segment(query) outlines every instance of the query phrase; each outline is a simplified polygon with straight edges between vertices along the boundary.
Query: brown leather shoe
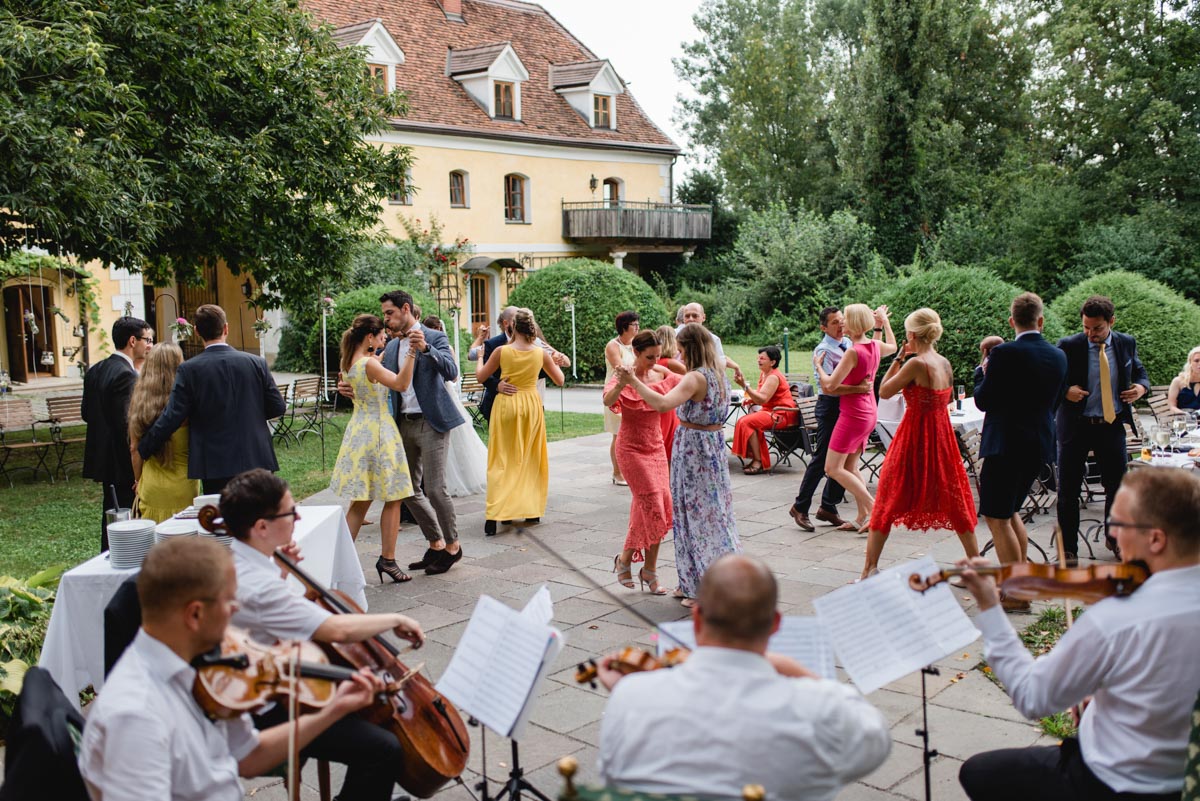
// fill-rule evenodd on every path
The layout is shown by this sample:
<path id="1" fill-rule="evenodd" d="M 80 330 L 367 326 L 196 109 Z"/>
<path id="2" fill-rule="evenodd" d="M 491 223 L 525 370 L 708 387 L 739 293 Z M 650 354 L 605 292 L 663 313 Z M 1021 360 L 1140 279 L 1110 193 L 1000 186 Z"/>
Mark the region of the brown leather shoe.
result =
<path id="1" fill-rule="evenodd" d="M 817 520 L 825 522 L 835 527 L 843 525 L 846 521 L 841 518 L 836 512 L 829 512 L 822 507 L 818 509 L 814 516 Z"/>
<path id="2" fill-rule="evenodd" d="M 1008 613 L 1031 613 L 1031 603 L 1028 601 L 1009 598 L 1001 598 L 1001 605 L 1004 611 Z"/>
<path id="3" fill-rule="evenodd" d="M 811 521 L 807 513 L 800 512 L 793 506 L 789 508 L 789 513 L 798 526 L 803 530 L 811 532 L 815 530 L 815 526 Z"/>

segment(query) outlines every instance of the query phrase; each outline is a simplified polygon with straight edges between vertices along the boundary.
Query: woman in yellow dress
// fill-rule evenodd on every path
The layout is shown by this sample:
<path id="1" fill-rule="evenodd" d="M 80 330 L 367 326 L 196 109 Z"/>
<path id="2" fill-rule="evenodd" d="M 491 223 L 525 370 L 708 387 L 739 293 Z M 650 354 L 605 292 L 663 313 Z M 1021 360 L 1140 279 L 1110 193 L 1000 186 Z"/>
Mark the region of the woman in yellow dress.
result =
<path id="1" fill-rule="evenodd" d="M 331 478 L 330 488 L 335 494 L 351 501 L 346 516 L 352 537 L 356 539 L 372 500 L 385 502 L 380 518 L 381 534 L 381 554 L 375 566 L 381 582 L 385 573 L 396 583 L 412 579 L 395 562 L 395 552 L 400 524 L 401 500 L 412 495 L 412 484 L 405 451 L 396 423 L 387 406 L 388 388 L 400 392 L 407 390 L 411 382 L 416 352 L 411 349 L 400 367 L 399 375 L 384 368 L 375 353 L 386 344 L 387 334 L 383 322 L 373 314 L 361 314 L 343 334 L 341 345 L 342 379 L 354 389 L 354 409 L 346 427 Z"/>
<path id="2" fill-rule="evenodd" d="M 137 500 L 140 517 L 162 522 L 191 505 L 193 498 L 201 493 L 200 480 L 188 479 L 188 425 L 186 421 L 171 437 L 161 451 L 145 462 L 141 459 L 136 446 L 144 433 L 152 426 L 164 409 L 175 381 L 176 373 L 184 358 L 178 344 L 161 343 L 150 350 L 131 395 L 128 418 L 131 453 L 137 487 Z"/>
<path id="3" fill-rule="evenodd" d="M 514 336 L 510 343 L 494 350 L 487 362 L 483 361 L 481 349 L 476 371 L 477 380 L 483 382 L 499 369 L 505 381 L 517 386 L 516 394 L 497 394 L 489 422 L 487 489 L 485 535 L 496 534 L 498 521 L 524 520 L 531 523 L 539 522 L 547 503 L 549 472 L 544 413 L 536 387 L 539 372 L 544 371 L 560 387 L 564 381 L 564 375 L 549 353 L 536 345 L 537 328 L 532 311 L 523 308 L 517 310 L 514 319 Z"/>

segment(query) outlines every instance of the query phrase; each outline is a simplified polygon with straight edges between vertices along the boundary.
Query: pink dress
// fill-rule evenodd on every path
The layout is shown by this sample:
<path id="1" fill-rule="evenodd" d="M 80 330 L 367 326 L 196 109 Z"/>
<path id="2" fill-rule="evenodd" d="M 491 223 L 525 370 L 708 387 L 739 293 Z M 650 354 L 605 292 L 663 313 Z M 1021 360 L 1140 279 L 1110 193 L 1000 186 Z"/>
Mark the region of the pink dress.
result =
<path id="1" fill-rule="evenodd" d="M 877 421 L 876 395 L 872 392 L 844 395 L 839 400 L 840 413 L 831 437 L 829 450 L 845 454 L 855 453 L 864 446 Z M 858 384 L 866 378 L 873 383 L 880 361 L 880 346 L 878 341 L 871 340 L 865 343 L 852 345 L 859 360 L 842 382 L 843 386 Z"/>

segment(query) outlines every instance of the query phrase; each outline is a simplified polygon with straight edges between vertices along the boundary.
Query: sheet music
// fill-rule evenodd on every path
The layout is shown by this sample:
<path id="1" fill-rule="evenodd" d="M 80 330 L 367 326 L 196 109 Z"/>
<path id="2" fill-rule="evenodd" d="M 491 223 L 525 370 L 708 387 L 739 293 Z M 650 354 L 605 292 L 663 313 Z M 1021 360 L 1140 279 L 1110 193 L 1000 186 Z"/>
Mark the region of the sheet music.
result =
<path id="1" fill-rule="evenodd" d="M 836 678 L 833 643 L 828 632 L 818 618 L 809 616 L 787 616 L 782 619 L 780 630 L 769 639 L 768 650 L 793 658 L 823 678 Z M 660 655 L 680 645 L 672 636 L 690 650 L 696 647 L 693 627 L 690 619 L 659 624 L 659 628 L 671 636 L 658 638 L 658 653 Z"/>
<path id="2" fill-rule="evenodd" d="M 957 651 L 975 640 L 979 633 L 959 605 L 947 584 L 940 584 L 921 594 L 908 588 L 908 578 L 913 573 L 928 575 L 938 569 L 930 556 L 889 568 L 862 582 L 840 588 L 813 601 L 817 613 L 832 638 L 834 650 L 857 687 L 866 694 Z"/>
<path id="3" fill-rule="evenodd" d="M 527 707 L 539 681 L 548 672 L 549 664 L 562 647 L 562 635 L 550 627 L 526 617 L 493 598 L 482 594 L 447 669 L 436 685 L 436 689 L 473 717 L 503 736 L 512 736 L 528 715 Z"/>
<path id="4" fill-rule="evenodd" d="M 544 583 L 530 599 L 520 613 L 522 617 L 540 624 L 549 625 L 553 618 L 553 606 L 551 596 L 547 587 Z"/>

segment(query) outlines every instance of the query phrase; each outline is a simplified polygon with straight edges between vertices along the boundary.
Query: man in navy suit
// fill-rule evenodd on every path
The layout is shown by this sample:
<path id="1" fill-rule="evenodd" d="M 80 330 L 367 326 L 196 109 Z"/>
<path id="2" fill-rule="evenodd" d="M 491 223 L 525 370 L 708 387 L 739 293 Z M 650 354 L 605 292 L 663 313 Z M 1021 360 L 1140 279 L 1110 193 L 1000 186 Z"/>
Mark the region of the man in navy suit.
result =
<path id="1" fill-rule="evenodd" d="M 254 468 L 263 468 L 273 472 L 279 470 L 267 421 L 282 416 L 286 405 L 265 361 L 261 357 L 236 350 L 226 343 L 229 329 L 224 309 L 212 303 L 197 307 L 193 320 L 197 332 L 205 344 L 204 350 L 179 366 L 167 406 L 137 445 L 144 461 L 159 451 L 186 419 L 189 425 L 188 477 L 201 480 L 205 494 L 219 493 L 233 476 Z"/>
<path id="2" fill-rule="evenodd" d="M 1134 426 L 1132 405 L 1149 391 L 1149 378 L 1138 356 L 1135 338 L 1112 330 L 1115 309 L 1111 299 L 1101 296 L 1092 296 L 1086 300 L 1081 309 L 1083 332 L 1061 339 L 1057 345 L 1067 357 L 1068 373 L 1064 401 L 1058 411 L 1060 485 L 1057 514 L 1068 559 L 1077 555 L 1080 513 L 1079 494 L 1084 478 L 1088 453 L 1094 453 L 1105 494 L 1105 513 L 1107 517 L 1128 462 L 1125 425 Z M 1115 549 L 1114 543 L 1106 541 L 1110 549 Z"/>
<path id="3" fill-rule="evenodd" d="M 142 363 L 154 342 L 153 333 L 146 321 L 132 317 L 121 317 L 114 323 L 111 334 L 116 353 L 88 369 L 84 378 L 81 413 L 87 427 L 82 475 L 102 484 L 102 510 L 111 509 L 114 498 L 119 508 L 131 508 L 135 496 L 133 471 L 128 436 L 127 414 L 133 388 L 138 376 L 135 365 Z M 102 530 L 101 551 L 108 550 L 107 517 L 102 511 Z"/>
<path id="4" fill-rule="evenodd" d="M 986 412 L 982 434 L 980 454 L 984 461 L 979 479 L 980 511 L 988 526 L 1001 563 L 1025 562 L 1028 534 L 1019 512 L 1041 468 L 1055 461 L 1053 413 L 1063 395 L 1067 365 L 1063 353 L 1043 339 L 1044 312 L 1042 299 L 1034 293 L 1023 293 L 1012 302 L 1009 321 L 1016 334 L 1016 340 L 992 347 L 984 365 L 982 380 L 975 386 L 974 399 L 977 407 Z M 1029 603 L 1004 599 L 1005 609 L 1026 610 Z"/>
<path id="5" fill-rule="evenodd" d="M 497 393 L 513 394 L 517 391 L 515 386 L 503 380 L 500 374 L 501 370 L 497 369 L 495 373 L 483 382 L 484 394 L 480 404 L 480 412 L 490 424 L 490 415 Z M 500 313 L 497 322 L 501 330 L 499 334 L 486 340 L 483 345 L 483 359 L 485 363 L 496 348 L 506 345 L 510 341 L 512 334 L 512 322 L 517 310 L 516 306 L 507 306 Z"/>

